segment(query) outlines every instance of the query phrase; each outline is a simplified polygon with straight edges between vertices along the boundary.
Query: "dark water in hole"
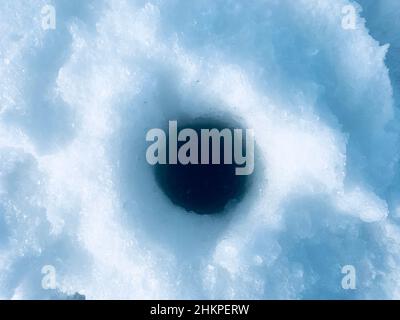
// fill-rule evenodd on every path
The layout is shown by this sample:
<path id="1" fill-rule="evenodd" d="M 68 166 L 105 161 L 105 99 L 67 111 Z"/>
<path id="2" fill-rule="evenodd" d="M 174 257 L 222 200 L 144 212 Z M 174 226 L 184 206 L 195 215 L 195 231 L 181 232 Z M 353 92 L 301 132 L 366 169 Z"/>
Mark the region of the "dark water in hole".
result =
<path id="1" fill-rule="evenodd" d="M 241 176 L 235 175 L 236 164 L 224 164 L 223 151 L 223 139 L 221 139 L 220 150 L 221 160 L 221 164 L 211 164 L 212 150 L 211 141 L 210 139 L 209 152 L 210 160 L 208 165 L 198 164 L 191 164 L 185 165 L 179 164 L 169 164 L 163 165 L 157 164 L 154 169 L 155 178 L 159 186 L 172 202 L 176 205 L 182 207 L 188 211 L 200 214 L 215 214 L 223 212 L 226 205 L 231 201 L 239 201 L 244 197 L 249 185 L 250 176 Z M 197 132 L 199 139 L 199 164 L 200 162 L 201 149 L 200 136 L 201 129 L 216 129 L 221 130 L 227 128 L 232 130 L 242 128 L 235 123 L 230 123 L 219 120 L 202 118 L 189 121 L 178 121 L 178 134 L 181 129 L 190 128 Z M 178 151 L 180 146 L 186 142 L 178 142 Z M 168 142 L 168 130 L 165 130 L 167 137 Z M 241 144 L 245 147 L 244 139 Z M 245 136 L 245 131 L 243 131 L 243 139 Z"/>

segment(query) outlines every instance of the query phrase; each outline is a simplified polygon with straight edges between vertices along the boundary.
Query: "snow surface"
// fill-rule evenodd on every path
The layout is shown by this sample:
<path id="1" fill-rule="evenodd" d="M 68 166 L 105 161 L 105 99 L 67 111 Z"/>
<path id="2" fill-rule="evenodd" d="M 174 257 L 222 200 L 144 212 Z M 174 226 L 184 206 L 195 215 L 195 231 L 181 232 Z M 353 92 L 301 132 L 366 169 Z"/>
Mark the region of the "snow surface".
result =
<path id="1" fill-rule="evenodd" d="M 396 0 L 296 0 L 223 0 L 154 0 L 150 1 L 100 0 L 2 0 L 0 7 L 0 299 L 58 298 L 79 293 L 89 299 L 124 298 L 242 298 L 251 299 L 352 298 L 400 298 L 400 179 L 399 168 L 400 2 Z M 199 216 L 172 205 L 156 185 L 151 169 L 144 161 L 146 145 L 144 132 L 174 118 L 178 113 L 193 116 L 226 114 L 241 118 L 246 127 L 255 129 L 258 154 L 255 182 L 244 200 L 225 215 Z M 55 30 L 42 30 L 41 10 L 45 4 L 55 5 L 58 25 Z M 357 290 L 343 290 L 341 267 L 352 264 L 357 270 Z M 57 290 L 44 290 L 41 285 L 44 265 L 53 265 L 56 271 Z M 343 7 L 350 4 L 357 9 L 356 29 L 342 28 Z"/>

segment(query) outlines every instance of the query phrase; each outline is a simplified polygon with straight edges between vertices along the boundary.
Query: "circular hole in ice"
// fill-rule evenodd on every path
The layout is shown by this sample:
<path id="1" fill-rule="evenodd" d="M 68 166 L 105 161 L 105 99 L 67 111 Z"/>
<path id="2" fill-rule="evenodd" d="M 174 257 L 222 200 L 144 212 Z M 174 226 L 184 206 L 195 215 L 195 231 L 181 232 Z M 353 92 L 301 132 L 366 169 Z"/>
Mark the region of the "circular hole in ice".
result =
<path id="1" fill-rule="evenodd" d="M 177 164 L 170 164 L 168 152 L 169 148 L 169 129 L 165 130 L 167 141 L 166 146 L 167 164 L 159 164 L 155 165 L 154 170 L 155 178 L 158 185 L 165 194 L 174 204 L 183 208 L 190 212 L 203 215 L 208 214 L 216 214 L 224 212 L 227 207 L 232 208 L 232 206 L 242 200 L 248 189 L 251 175 L 236 175 L 235 171 L 238 166 L 235 162 L 234 154 L 232 153 L 232 164 L 225 164 L 224 153 L 224 139 L 221 138 L 220 149 L 220 164 L 211 164 L 212 155 L 213 155 L 211 139 L 209 141 L 209 164 L 201 164 L 201 155 L 203 151 L 201 144 L 201 129 L 217 129 L 220 131 L 224 129 L 228 129 L 232 132 L 232 152 L 234 150 L 233 137 L 233 129 L 243 129 L 234 121 L 229 121 L 212 118 L 207 118 L 203 117 L 194 119 L 177 121 L 177 130 L 178 134 L 182 129 L 188 128 L 192 129 L 197 133 L 198 141 L 198 160 L 199 164 L 182 164 L 178 159 Z M 245 148 L 245 130 L 242 130 L 242 148 Z M 189 140 L 181 142 L 177 141 L 177 150 Z"/>

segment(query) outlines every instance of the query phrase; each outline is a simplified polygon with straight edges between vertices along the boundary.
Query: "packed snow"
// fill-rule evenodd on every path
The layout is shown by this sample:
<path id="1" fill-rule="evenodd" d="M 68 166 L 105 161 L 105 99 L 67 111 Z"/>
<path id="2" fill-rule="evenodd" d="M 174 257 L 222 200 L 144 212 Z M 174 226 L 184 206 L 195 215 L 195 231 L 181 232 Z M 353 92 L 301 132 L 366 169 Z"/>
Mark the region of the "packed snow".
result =
<path id="1" fill-rule="evenodd" d="M 308 298 L 381 299 L 400 298 L 400 175 L 399 168 L 400 2 L 396 0 L 256 0 L 252 1 L 230 0 L 136 0 L 2 0 L 0 8 L 0 299 L 51 299 L 83 296 L 87 299 L 266 299 L 304 299 Z M 161 127 L 179 115 L 194 117 L 217 115 L 240 120 L 244 127 L 254 129 L 257 149 L 257 159 L 252 186 L 245 198 L 222 215 L 196 215 L 172 204 L 157 185 L 151 168 L 145 160 L 147 129 Z M 357 287 L 343 288 L 344 266 L 354 266 Z M 54 30 L 43 25 L 49 7 L 55 9 L 56 25 Z M 52 289 L 42 285 L 48 270 L 53 271 L 56 281 Z"/>

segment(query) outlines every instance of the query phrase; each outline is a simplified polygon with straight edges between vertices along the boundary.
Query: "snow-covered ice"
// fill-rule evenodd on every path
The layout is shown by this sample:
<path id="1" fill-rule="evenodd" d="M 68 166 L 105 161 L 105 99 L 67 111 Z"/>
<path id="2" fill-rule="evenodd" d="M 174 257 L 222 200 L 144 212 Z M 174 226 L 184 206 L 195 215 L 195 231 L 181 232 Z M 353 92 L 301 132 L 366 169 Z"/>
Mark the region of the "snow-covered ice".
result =
<path id="1" fill-rule="evenodd" d="M 400 174 L 399 170 L 400 32 L 400 2 L 396 0 L 253 0 L 195 0 L 108 0 L 2 0 L 0 8 L 0 299 L 58 298 L 79 293 L 88 299 L 147 298 L 297 299 L 308 298 L 400 298 Z M 195 215 L 173 205 L 157 186 L 151 169 L 144 160 L 146 147 L 145 132 L 181 115 L 196 117 L 212 114 L 240 118 L 244 125 L 255 130 L 258 162 L 253 184 L 245 198 L 225 215 Z M 355 266 L 357 278 L 355 291 L 342 288 L 342 266 Z M 43 30 L 41 9 L 50 4 L 56 9 L 56 29 Z M 51 265 L 56 272 L 56 290 L 44 290 L 42 268 Z M 343 8 L 350 5 L 355 9 L 354 28 L 343 28 Z"/>

